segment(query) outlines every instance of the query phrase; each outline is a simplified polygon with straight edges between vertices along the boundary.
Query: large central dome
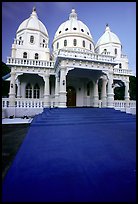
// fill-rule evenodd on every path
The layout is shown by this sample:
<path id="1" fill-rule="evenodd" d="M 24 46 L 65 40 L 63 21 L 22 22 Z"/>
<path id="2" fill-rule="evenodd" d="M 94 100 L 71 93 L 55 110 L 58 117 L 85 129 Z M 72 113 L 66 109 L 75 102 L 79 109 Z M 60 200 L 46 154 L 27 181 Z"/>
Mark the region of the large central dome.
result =
<path id="1" fill-rule="evenodd" d="M 59 43 L 59 46 L 57 46 L 57 50 L 58 48 L 69 47 L 73 47 L 73 40 L 75 39 L 77 40 L 77 44 L 76 47 L 83 48 L 90 50 L 93 50 L 93 41 L 92 36 L 89 29 L 82 21 L 78 20 L 77 15 L 77 14 L 73 8 L 69 16 L 69 20 L 66 21 L 60 25 L 55 34 L 53 42 L 53 49 L 56 50 L 56 48 L 55 43 Z M 67 45 L 64 45 L 64 40 L 68 40 Z M 85 46 L 84 44 L 83 40 L 84 42 L 85 40 Z"/>

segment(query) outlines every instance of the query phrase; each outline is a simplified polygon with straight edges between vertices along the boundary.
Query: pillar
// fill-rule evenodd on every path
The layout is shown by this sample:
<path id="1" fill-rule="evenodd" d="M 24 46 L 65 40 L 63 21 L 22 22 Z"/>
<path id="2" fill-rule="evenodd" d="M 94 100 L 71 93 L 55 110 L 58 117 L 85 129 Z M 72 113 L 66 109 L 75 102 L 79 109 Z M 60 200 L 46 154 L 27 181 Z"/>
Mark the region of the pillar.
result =
<path id="1" fill-rule="evenodd" d="M 99 105 L 99 101 L 98 88 L 98 79 L 94 84 L 94 88 L 93 101 L 93 105 L 94 107 L 98 107 Z"/>
<path id="2" fill-rule="evenodd" d="M 106 107 L 107 105 L 107 96 L 106 89 L 107 79 L 103 78 L 102 79 L 102 84 L 101 97 L 102 103 L 102 107 Z"/>
<path id="3" fill-rule="evenodd" d="M 125 103 L 126 103 L 125 107 L 128 108 L 129 108 L 129 98 L 130 100 L 129 91 L 129 81 L 126 81 L 125 84 Z"/>
<path id="4" fill-rule="evenodd" d="M 15 83 L 15 76 L 16 74 L 12 69 L 11 74 L 10 86 L 9 97 L 9 102 L 8 113 L 8 117 L 11 116 L 15 117 L 15 97 L 16 95 L 15 90 L 16 92 Z"/>
<path id="5" fill-rule="evenodd" d="M 112 108 L 114 107 L 114 97 L 113 84 L 113 76 L 111 72 L 108 77 L 109 77 L 108 83 L 108 87 L 107 100 L 107 107 Z"/>
<path id="6" fill-rule="evenodd" d="M 11 77 L 10 86 L 9 99 L 9 107 L 15 107 L 15 94 L 16 96 L 15 90 L 16 92 L 15 85 L 15 74 L 17 74 L 13 71 L 11 71 Z"/>
<path id="7" fill-rule="evenodd" d="M 58 74 L 56 74 L 55 79 L 55 107 L 58 107 L 59 93 L 59 78 Z"/>
<path id="8" fill-rule="evenodd" d="M 59 98 L 59 107 L 64 108 L 66 108 L 66 72 L 65 68 L 61 68 L 60 71 L 60 83 Z"/>
<path id="9" fill-rule="evenodd" d="M 20 98 L 21 96 L 21 83 L 18 79 L 17 88 L 17 98 Z"/>
<path id="10" fill-rule="evenodd" d="M 49 99 L 50 95 L 49 86 L 49 74 L 45 74 L 44 77 L 45 86 L 44 87 L 44 107 L 50 107 L 50 103 Z"/>

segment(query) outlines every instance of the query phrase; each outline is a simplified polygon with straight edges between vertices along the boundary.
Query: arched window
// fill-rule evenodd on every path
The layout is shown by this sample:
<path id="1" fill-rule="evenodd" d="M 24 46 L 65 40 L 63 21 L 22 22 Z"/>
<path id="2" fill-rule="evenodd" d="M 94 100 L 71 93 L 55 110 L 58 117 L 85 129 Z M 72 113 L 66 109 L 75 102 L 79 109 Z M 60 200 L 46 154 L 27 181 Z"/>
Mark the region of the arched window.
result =
<path id="1" fill-rule="evenodd" d="M 122 64 L 120 62 L 119 64 L 119 68 L 122 68 Z"/>
<path id="2" fill-rule="evenodd" d="M 30 36 L 30 43 L 34 43 L 34 36 Z"/>
<path id="3" fill-rule="evenodd" d="M 85 41 L 83 39 L 82 45 L 83 43 L 83 47 L 85 47 Z"/>
<path id="4" fill-rule="evenodd" d="M 115 48 L 115 49 L 114 52 L 115 50 L 115 55 L 117 55 L 117 48 Z"/>
<path id="5" fill-rule="evenodd" d="M 64 40 L 64 46 L 67 46 L 67 40 Z"/>
<path id="6" fill-rule="evenodd" d="M 27 58 L 27 52 L 24 52 L 23 54 L 23 58 Z"/>
<path id="7" fill-rule="evenodd" d="M 38 53 L 35 53 L 35 59 L 38 59 L 38 55 L 39 57 Z"/>
<path id="8" fill-rule="evenodd" d="M 26 86 L 26 98 L 32 98 L 32 87 L 29 82 Z"/>
<path id="9" fill-rule="evenodd" d="M 75 38 L 73 41 L 73 45 L 76 46 L 77 44 L 77 40 Z"/>
<path id="10" fill-rule="evenodd" d="M 90 51 L 92 48 L 90 43 L 90 45 Z"/>
<path id="11" fill-rule="evenodd" d="M 59 47 L 59 42 L 57 42 L 57 50 Z"/>
<path id="12" fill-rule="evenodd" d="M 35 84 L 34 89 L 34 95 L 33 93 L 34 98 L 39 98 L 40 96 L 40 88 L 38 84 Z"/>
<path id="13" fill-rule="evenodd" d="M 104 51 L 104 54 L 107 53 L 107 49 L 104 49 L 103 53 Z"/>

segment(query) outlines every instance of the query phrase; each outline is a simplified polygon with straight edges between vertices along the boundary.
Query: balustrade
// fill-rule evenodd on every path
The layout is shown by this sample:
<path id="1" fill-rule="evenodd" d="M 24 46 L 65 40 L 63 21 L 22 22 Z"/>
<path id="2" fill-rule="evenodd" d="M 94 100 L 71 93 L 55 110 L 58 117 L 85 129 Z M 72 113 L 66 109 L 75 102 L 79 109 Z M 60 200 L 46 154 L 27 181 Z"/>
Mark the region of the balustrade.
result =
<path id="1" fill-rule="evenodd" d="M 29 59 L 15 58 L 8 57 L 7 60 L 7 65 L 16 65 L 21 66 L 19 65 L 24 66 L 29 66 L 44 67 L 49 67 L 54 68 L 54 61 L 50 61 L 38 60 Z"/>
<path id="2" fill-rule="evenodd" d="M 85 51 L 71 50 L 66 50 L 60 49 L 58 55 L 61 56 L 65 56 L 77 58 L 81 58 L 90 59 L 98 61 L 113 62 L 114 62 L 114 58 L 116 57 L 104 55 L 100 54 L 96 54 L 95 52 L 95 54 L 89 51 Z"/>

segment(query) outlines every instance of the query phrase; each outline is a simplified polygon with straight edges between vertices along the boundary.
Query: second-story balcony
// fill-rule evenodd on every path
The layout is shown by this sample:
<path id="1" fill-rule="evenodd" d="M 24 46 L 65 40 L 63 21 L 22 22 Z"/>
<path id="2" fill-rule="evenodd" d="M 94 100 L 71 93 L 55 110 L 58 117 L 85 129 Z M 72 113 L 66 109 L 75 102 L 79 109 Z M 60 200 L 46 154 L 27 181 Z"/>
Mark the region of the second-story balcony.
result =
<path id="1" fill-rule="evenodd" d="M 105 55 L 101 54 L 93 53 L 90 51 L 81 51 L 75 50 L 71 49 L 73 50 L 60 49 L 58 53 L 58 57 L 66 57 L 75 59 L 79 58 L 80 59 L 87 60 L 85 59 L 90 60 L 92 60 L 97 62 L 112 63 L 116 63 L 114 59 L 116 58 L 113 56 Z"/>
<path id="2" fill-rule="evenodd" d="M 54 61 L 37 60 L 33 59 L 29 59 L 23 58 L 25 59 L 21 58 L 13 58 L 9 57 L 7 58 L 7 62 L 6 64 L 10 66 L 15 66 L 13 65 L 20 66 L 26 66 L 30 67 L 28 66 L 35 67 L 41 67 L 54 68 Z"/>

